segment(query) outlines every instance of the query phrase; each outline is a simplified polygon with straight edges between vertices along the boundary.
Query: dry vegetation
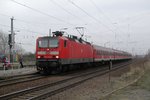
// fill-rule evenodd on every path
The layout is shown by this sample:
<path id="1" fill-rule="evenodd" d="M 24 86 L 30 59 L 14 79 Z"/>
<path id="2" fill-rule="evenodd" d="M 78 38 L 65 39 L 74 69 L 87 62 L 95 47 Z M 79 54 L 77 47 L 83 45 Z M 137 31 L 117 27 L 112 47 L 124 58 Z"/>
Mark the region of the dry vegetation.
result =
<path id="1" fill-rule="evenodd" d="M 149 78 L 150 74 L 150 61 L 146 60 L 139 60 L 138 63 L 135 64 L 130 66 L 131 70 L 127 73 L 122 75 L 121 78 L 122 81 L 128 81 L 126 85 L 124 87 L 117 89 L 113 92 L 107 95 L 104 95 L 106 96 L 100 99 L 103 100 L 149 100 L 150 96 L 150 76 Z"/>

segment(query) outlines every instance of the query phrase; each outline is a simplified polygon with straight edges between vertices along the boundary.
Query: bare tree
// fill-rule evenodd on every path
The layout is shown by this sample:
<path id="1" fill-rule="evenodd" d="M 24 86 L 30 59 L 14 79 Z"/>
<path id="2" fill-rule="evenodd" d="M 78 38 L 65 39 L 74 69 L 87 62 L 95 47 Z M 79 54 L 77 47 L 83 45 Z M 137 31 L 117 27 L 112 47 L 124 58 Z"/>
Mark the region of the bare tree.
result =
<path id="1" fill-rule="evenodd" d="M 0 31 L 0 53 L 6 55 L 10 54 L 9 53 L 9 49 L 8 40 L 8 34 L 7 34 L 2 31 Z M 19 54 L 24 54 L 25 52 L 25 50 L 18 44 L 15 45 L 16 53 Z"/>
<path id="2" fill-rule="evenodd" d="M 15 45 L 16 51 L 19 55 L 25 54 L 25 50 L 21 47 L 23 46 L 17 45 Z"/>
<path id="3" fill-rule="evenodd" d="M 5 33 L 4 35 L 4 32 L 0 31 L 0 53 L 7 54 L 8 54 L 9 50 L 8 47 L 9 49 L 8 42 L 8 37 Z"/>
<path id="4" fill-rule="evenodd" d="M 148 51 L 148 55 L 147 53 L 149 59 L 150 57 L 150 48 Z"/>
<path id="5" fill-rule="evenodd" d="M 150 59 L 150 48 L 145 56 L 145 58 Z"/>

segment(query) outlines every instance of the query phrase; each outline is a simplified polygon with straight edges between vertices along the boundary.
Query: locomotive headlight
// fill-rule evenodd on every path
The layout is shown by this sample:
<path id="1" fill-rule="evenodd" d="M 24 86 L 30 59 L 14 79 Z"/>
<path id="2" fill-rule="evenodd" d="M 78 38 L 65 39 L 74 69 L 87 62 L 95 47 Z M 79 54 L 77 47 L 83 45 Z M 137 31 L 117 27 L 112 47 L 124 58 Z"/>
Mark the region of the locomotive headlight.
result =
<path id="1" fill-rule="evenodd" d="M 39 55 L 37 58 L 41 58 Z"/>
<path id="2" fill-rule="evenodd" d="M 56 58 L 59 58 L 59 56 L 56 56 Z"/>
<path id="3" fill-rule="evenodd" d="M 41 55 L 46 54 L 46 51 L 38 51 L 37 54 Z"/>

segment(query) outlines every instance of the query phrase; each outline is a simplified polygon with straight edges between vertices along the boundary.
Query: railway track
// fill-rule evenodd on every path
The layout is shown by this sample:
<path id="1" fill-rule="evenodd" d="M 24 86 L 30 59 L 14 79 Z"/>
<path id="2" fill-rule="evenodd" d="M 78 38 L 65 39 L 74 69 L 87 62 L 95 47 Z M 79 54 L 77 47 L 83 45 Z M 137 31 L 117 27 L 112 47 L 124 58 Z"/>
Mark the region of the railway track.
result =
<path id="1" fill-rule="evenodd" d="M 26 75 L 22 76 L 24 75 L 13 77 L 15 78 L 11 78 L 0 81 L 0 88 L 6 86 L 8 86 L 20 83 L 31 81 L 40 79 L 44 77 L 45 76 L 41 76 L 37 74 L 29 74 L 27 75 Z"/>
<path id="2" fill-rule="evenodd" d="M 15 100 L 27 100 L 25 99 L 32 100 L 38 100 L 43 99 L 48 97 L 59 93 L 63 91 L 71 88 L 81 84 L 82 83 L 93 78 L 103 75 L 110 72 L 127 65 L 131 63 L 130 62 L 123 64 L 114 66 L 110 71 L 108 67 L 96 70 L 96 71 L 89 72 L 74 76 L 70 78 L 69 78 L 59 81 L 52 83 L 48 83 L 44 85 L 38 86 L 37 86 L 30 88 L 15 92 L 7 94 L 0 96 L 0 100 L 6 100 L 10 99 Z"/>

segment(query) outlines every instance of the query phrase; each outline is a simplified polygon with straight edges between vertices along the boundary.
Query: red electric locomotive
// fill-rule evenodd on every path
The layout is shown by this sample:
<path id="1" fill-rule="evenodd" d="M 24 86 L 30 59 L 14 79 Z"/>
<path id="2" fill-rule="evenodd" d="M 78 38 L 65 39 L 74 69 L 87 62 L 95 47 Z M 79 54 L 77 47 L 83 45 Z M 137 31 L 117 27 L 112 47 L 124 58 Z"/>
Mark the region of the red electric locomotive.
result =
<path id="1" fill-rule="evenodd" d="M 75 36 L 69 36 L 67 37 L 63 36 L 63 32 L 57 31 L 55 32 L 53 32 L 53 36 L 52 37 L 50 36 L 40 37 L 37 39 L 36 46 L 36 62 L 37 70 L 41 71 L 39 72 L 50 73 L 51 71 L 55 71 L 59 72 L 63 69 L 68 65 L 80 64 L 91 63 L 99 62 L 104 61 L 117 60 L 130 59 L 131 57 L 131 55 L 125 52 L 107 48 L 90 44 L 90 43 L 85 41 L 80 38 L 78 38 Z"/>
<path id="2" fill-rule="evenodd" d="M 43 37 L 39 37 L 37 40 L 36 45 L 36 64 L 37 68 L 39 71 L 43 71 L 47 73 L 47 72 L 49 73 L 51 71 L 61 71 L 64 66 L 62 65 L 69 65 L 73 64 L 86 63 L 93 62 L 93 48 L 91 44 L 82 40 L 81 38 L 79 39 L 75 36 L 64 37 L 62 32 L 57 31 L 52 33 L 55 34 L 51 37 L 49 36 Z"/>

